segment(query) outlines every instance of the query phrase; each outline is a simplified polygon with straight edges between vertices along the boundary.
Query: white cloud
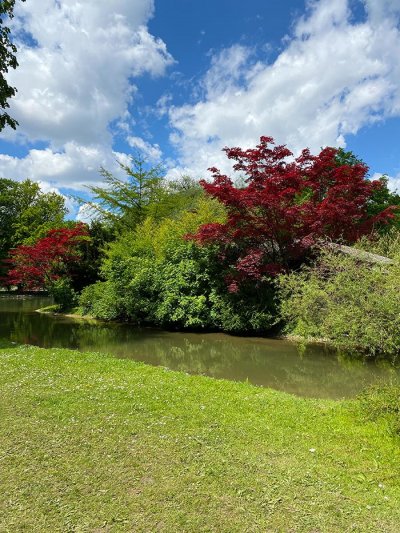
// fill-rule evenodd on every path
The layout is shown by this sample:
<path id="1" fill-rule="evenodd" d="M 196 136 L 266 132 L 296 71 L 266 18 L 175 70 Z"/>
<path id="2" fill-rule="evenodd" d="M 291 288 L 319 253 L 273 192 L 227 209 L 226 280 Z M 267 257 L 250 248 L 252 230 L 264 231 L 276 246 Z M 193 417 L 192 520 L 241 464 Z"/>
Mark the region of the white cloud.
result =
<path id="1" fill-rule="evenodd" d="M 400 194 L 400 174 L 397 174 L 397 176 L 389 176 L 379 173 L 375 173 L 372 177 L 371 179 L 376 180 L 382 177 L 382 176 L 386 176 L 388 179 L 388 187 L 390 191 Z"/>
<path id="2" fill-rule="evenodd" d="M 232 47 L 222 50 L 219 54 L 215 55 L 211 58 L 211 66 L 205 76 L 203 84 L 209 99 L 220 96 L 221 93 L 228 93 L 235 89 L 242 78 L 247 79 L 255 68 L 249 68 L 249 62 L 251 58 L 251 50 L 245 46 L 237 45 L 233 45 Z"/>
<path id="3" fill-rule="evenodd" d="M 135 91 L 130 78 L 147 72 L 154 76 L 161 75 L 173 61 L 166 49 L 165 43 L 150 34 L 145 25 L 153 11 L 153 0 L 113 0 L 88 0 L 81 2 L 74 0 L 39 0 L 28 0 L 24 3 L 18 3 L 16 9 L 15 32 L 22 28 L 38 45 L 33 47 L 26 43 L 26 38 L 18 43 L 18 54 L 19 68 L 8 75 L 10 83 L 18 87 L 18 94 L 11 102 L 11 113 L 19 122 L 18 135 L 26 136 L 30 140 L 49 140 L 56 149 L 70 141 L 85 145 L 110 140 L 109 123 L 125 114 Z M 14 132 L 8 131 L 8 136 L 14 136 Z"/>
<path id="4" fill-rule="evenodd" d="M 90 204 L 84 204 L 80 206 L 76 215 L 76 220 L 82 222 L 89 224 L 94 220 L 96 219 L 96 215 L 95 211 L 91 208 Z"/>
<path id="5" fill-rule="evenodd" d="M 17 132 L 7 128 L 2 134 L 9 140 L 23 142 L 46 141 L 49 147 L 43 150 L 33 149 L 22 159 L 4 155 L 0 155 L 0 176 L 49 180 L 58 187 L 81 188 L 85 182 L 97 180 L 99 167 L 115 168 L 110 123 L 114 122 L 127 134 L 132 134 L 134 119 L 128 110 L 137 89 L 131 80 L 146 73 L 155 76 L 162 75 L 173 62 L 164 42 L 150 34 L 146 25 L 154 10 L 153 0 L 86 0 L 82 2 L 75 0 L 27 0 L 16 4 L 13 33 L 17 36 L 19 68 L 8 73 L 9 83 L 18 87 L 18 94 L 12 100 L 10 114 L 20 122 Z M 153 147 L 151 151 L 154 156 L 158 148 Z"/>
<path id="6" fill-rule="evenodd" d="M 382 23 L 386 24 L 389 20 L 398 17 L 400 12 L 400 0 L 365 0 L 366 8 L 367 8 L 370 20 L 376 23 Z"/>
<path id="7" fill-rule="evenodd" d="M 170 108 L 170 122 L 174 130 L 171 140 L 179 151 L 181 165 L 203 175 L 207 167 L 214 166 L 227 170 L 230 166 L 221 150 L 223 146 L 253 147 L 261 135 L 273 136 L 280 143 L 286 143 L 295 153 L 306 146 L 317 152 L 323 145 L 344 146 L 347 133 L 355 134 L 361 127 L 392 116 L 400 115 L 400 63 L 397 58 L 400 48 L 399 13 L 399 0 L 367 0 L 368 17 L 364 23 L 353 23 L 347 0 L 321 0 L 310 2 L 308 12 L 295 26 L 292 38 L 287 40 L 283 51 L 272 64 L 249 61 L 252 51 L 236 45 L 214 57 L 209 71 L 204 80 L 205 95 L 194 104 Z"/>
<path id="8" fill-rule="evenodd" d="M 133 148 L 138 150 L 141 154 L 151 162 L 156 163 L 161 162 L 162 152 L 158 144 L 151 144 L 139 137 L 129 136 L 127 139 L 128 144 Z"/>
<path id="9" fill-rule="evenodd" d="M 0 176 L 18 180 L 28 178 L 35 181 L 44 181 L 50 183 L 52 187 L 60 188 L 67 187 L 71 189 L 85 190 L 85 184 L 92 184 L 102 181 L 98 170 L 102 166 L 117 176 L 121 176 L 121 170 L 116 160 L 129 165 L 129 159 L 126 154 L 115 152 L 106 146 L 100 145 L 81 146 L 73 142 L 67 142 L 62 151 L 57 152 L 49 148 L 43 150 L 31 149 L 26 157 L 21 158 L 0 154 Z"/>

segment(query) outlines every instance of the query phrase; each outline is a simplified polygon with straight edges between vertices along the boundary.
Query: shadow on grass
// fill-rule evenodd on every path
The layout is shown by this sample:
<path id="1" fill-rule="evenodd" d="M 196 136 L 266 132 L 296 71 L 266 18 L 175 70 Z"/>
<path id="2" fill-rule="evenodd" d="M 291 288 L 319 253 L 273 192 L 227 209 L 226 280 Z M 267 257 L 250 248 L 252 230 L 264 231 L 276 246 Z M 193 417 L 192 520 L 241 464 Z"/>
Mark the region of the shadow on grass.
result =
<path id="1" fill-rule="evenodd" d="M 0 349 L 10 348 L 14 348 L 18 346 L 18 343 L 10 341 L 10 340 L 0 338 Z"/>

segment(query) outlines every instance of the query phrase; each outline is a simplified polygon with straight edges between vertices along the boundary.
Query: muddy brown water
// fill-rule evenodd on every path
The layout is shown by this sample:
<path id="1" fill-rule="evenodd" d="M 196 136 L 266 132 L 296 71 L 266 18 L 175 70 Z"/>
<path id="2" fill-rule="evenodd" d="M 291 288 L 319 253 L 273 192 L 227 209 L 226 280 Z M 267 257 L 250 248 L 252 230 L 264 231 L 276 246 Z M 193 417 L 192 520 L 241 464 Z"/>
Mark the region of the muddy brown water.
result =
<path id="1" fill-rule="evenodd" d="M 19 344 L 30 344 L 47 348 L 58 347 L 105 353 L 121 358 L 126 358 L 193 374 L 197 374 L 237 381 L 248 381 L 256 385 L 268 387 L 306 397 L 339 399 L 353 397 L 366 387 L 376 383 L 400 383 L 400 368 L 387 361 L 360 360 L 341 355 L 331 348 L 321 345 L 311 345 L 304 347 L 288 341 L 275 339 L 231 336 L 220 333 L 203 333 L 173 332 L 145 328 L 139 329 L 127 324 L 112 324 L 79 320 L 72 318 L 40 314 L 35 311 L 51 303 L 47 297 L 26 297 L 20 298 L 0 296 L 0 338 Z"/>

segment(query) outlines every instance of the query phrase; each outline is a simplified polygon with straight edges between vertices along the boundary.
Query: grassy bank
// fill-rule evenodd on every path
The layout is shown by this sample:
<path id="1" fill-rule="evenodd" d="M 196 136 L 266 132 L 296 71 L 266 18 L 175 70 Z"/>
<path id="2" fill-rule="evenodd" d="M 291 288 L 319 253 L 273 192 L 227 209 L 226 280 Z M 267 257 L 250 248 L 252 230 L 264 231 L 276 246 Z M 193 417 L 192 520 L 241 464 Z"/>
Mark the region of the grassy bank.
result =
<path id="1" fill-rule="evenodd" d="M 400 443 L 387 420 L 379 417 L 369 421 L 364 401 L 342 402 L 307 400 L 253 386 L 181 374 L 96 354 L 82 354 L 66 350 L 3 347 L 0 351 L 0 473 L 2 492 L 0 503 L 0 531 L 147 532 L 151 531 L 280 532 L 398 532 L 400 520 Z"/>

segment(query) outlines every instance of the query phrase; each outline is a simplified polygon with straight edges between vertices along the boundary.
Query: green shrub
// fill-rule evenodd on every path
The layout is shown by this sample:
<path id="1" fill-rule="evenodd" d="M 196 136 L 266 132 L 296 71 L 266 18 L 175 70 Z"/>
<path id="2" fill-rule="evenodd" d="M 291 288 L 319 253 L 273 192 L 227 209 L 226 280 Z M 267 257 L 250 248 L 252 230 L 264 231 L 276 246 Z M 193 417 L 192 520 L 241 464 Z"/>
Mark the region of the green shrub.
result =
<path id="1" fill-rule="evenodd" d="M 194 211 L 182 213 L 177 217 L 158 221 L 148 218 L 134 231 L 123 234 L 110 247 L 102 268 L 102 275 L 107 281 L 85 289 L 82 293 L 80 304 L 83 311 L 99 318 L 128 320 L 138 324 L 145 323 L 168 328 L 221 329 L 230 332 L 262 332 L 269 329 L 273 320 L 273 298 L 272 287 L 264 284 L 264 288 L 249 289 L 244 296 L 228 293 L 226 284 L 222 276 L 216 248 L 211 246 L 204 247 L 184 238 L 187 234 L 195 232 L 200 224 L 223 219 L 224 215 L 220 205 L 214 201 L 201 198 Z"/>
<path id="2" fill-rule="evenodd" d="M 378 234 L 374 234 L 368 237 L 361 238 L 355 245 L 355 247 L 378 255 L 389 257 L 395 259 L 400 260 L 400 231 L 395 227 L 391 227 L 382 235 Z"/>
<path id="3" fill-rule="evenodd" d="M 308 338 L 327 338 L 341 347 L 371 354 L 379 354 L 394 355 L 400 352 L 400 315 L 399 308 L 400 280 L 400 257 L 397 253 L 397 245 L 392 248 L 393 265 L 369 264 L 358 261 L 354 258 L 327 251 L 323 252 L 313 266 L 303 268 L 301 271 L 280 277 L 279 281 L 281 305 L 280 310 L 282 319 L 286 322 L 286 332 Z M 398 236 L 392 236 L 393 241 Z"/>
<path id="4" fill-rule="evenodd" d="M 70 279 L 66 278 L 59 278 L 51 283 L 48 290 L 49 294 L 53 297 L 55 303 L 58 305 L 60 310 L 64 311 L 70 309 L 76 305 L 78 300 L 77 294 L 72 287 Z"/>
<path id="5" fill-rule="evenodd" d="M 263 283 L 260 287 L 249 286 L 244 290 L 236 294 L 232 294 L 227 291 L 225 285 L 221 285 L 212 290 L 210 294 L 210 300 L 212 305 L 210 314 L 213 322 L 217 328 L 227 332 L 239 334 L 244 332 L 261 334 L 266 332 L 272 328 L 277 322 L 277 313 L 275 301 L 275 291 L 272 284 Z"/>
<path id="6" fill-rule="evenodd" d="M 104 320 L 114 320 L 120 318 L 121 313 L 119 300 L 116 296 L 115 288 L 112 282 L 107 281 L 105 282 L 98 282 L 85 288 L 82 292 L 79 298 L 79 302 L 80 312 L 84 315 L 89 315 Z"/>
<path id="7" fill-rule="evenodd" d="M 159 266 L 159 291 L 155 314 L 156 321 L 160 326 L 183 328 L 213 328 L 214 326 L 210 318 L 210 307 L 209 294 L 212 283 L 212 275 L 215 259 L 212 252 L 206 248 L 201 248 L 194 243 L 182 240 L 170 248 Z"/>

